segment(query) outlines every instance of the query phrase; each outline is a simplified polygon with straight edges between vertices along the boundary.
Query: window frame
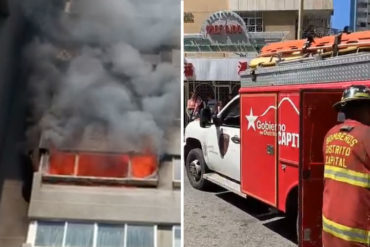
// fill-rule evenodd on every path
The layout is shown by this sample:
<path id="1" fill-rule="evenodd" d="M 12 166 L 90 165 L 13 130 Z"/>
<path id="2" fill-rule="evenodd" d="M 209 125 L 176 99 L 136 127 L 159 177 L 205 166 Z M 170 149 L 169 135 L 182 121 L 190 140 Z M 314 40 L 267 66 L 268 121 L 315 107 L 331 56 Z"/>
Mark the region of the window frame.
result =
<path id="1" fill-rule="evenodd" d="M 244 21 L 246 28 L 248 32 L 264 32 L 264 26 L 263 13 L 260 11 L 253 11 L 253 12 L 242 14 L 241 15 Z"/>
<path id="2" fill-rule="evenodd" d="M 239 98 L 235 100 L 227 107 L 229 108 L 225 110 L 227 111 L 222 112 L 221 117 L 220 115 L 222 122 L 221 126 L 228 127 L 236 128 L 240 128 L 240 98 Z M 226 124 L 225 125 L 224 120 L 226 116 L 230 111 L 228 110 L 230 109 L 236 105 L 236 104 L 239 105 L 239 124 L 237 125 Z"/>
<path id="3" fill-rule="evenodd" d="M 181 225 L 173 225 L 172 228 L 172 247 L 176 247 L 175 244 L 175 238 L 176 240 L 175 234 L 175 230 L 178 229 L 180 230 L 180 246 L 183 246 L 181 245 L 182 239 L 182 232 Z"/>
<path id="4" fill-rule="evenodd" d="M 153 247 L 157 247 L 158 245 L 157 241 L 158 241 L 157 237 L 158 231 L 158 225 L 154 224 L 140 224 L 119 223 L 115 224 L 113 223 L 95 222 L 73 221 L 54 221 L 64 224 L 63 232 L 63 236 L 62 247 L 66 247 L 66 238 L 67 234 L 68 224 L 75 223 L 83 223 L 93 225 L 93 236 L 92 247 L 97 247 L 98 241 L 98 236 L 99 224 L 104 225 L 120 226 L 124 228 L 123 233 L 123 246 L 118 247 L 127 247 L 127 232 L 128 226 L 147 226 L 152 227 L 153 231 Z M 34 220 L 29 225 L 26 243 L 30 244 L 34 247 L 45 247 L 43 246 L 36 245 L 37 229 L 40 222 L 53 222 L 46 220 Z"/>

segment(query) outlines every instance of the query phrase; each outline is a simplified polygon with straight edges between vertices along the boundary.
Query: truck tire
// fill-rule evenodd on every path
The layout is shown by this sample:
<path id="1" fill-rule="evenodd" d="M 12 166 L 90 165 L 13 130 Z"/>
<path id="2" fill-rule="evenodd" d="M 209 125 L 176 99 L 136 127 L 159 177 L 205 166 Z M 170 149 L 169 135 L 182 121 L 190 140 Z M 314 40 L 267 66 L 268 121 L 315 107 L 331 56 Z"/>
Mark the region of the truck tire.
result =
<path id="1" fill-rule="evenodd" d="M 207 170 L 202 151 L 200 148 L 195 148 L 197 149 L 192 149 L 189 153 L 186 158 L 186 169 L 187 175 L 191 185 L 195 188 L 200 190 L 204 190 L 210 186 L 210 182 L 204 179 L 203 175 L 205 174 Z"/>

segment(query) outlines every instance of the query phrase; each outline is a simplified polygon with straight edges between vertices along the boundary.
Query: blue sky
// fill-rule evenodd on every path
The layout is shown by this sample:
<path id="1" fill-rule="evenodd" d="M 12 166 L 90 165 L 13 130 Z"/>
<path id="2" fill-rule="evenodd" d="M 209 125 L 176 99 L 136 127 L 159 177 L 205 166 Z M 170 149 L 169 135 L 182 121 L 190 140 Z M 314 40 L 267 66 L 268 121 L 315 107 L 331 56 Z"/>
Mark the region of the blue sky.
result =
<path id="1" fill-rule="evenodd" d="M 350 0 L 334 0 L 334 14 L 332 17 L 332 27 L 335 28 L 339 29 L 343 29 L 344 26 L 349 26 L 350 20 Z"/>

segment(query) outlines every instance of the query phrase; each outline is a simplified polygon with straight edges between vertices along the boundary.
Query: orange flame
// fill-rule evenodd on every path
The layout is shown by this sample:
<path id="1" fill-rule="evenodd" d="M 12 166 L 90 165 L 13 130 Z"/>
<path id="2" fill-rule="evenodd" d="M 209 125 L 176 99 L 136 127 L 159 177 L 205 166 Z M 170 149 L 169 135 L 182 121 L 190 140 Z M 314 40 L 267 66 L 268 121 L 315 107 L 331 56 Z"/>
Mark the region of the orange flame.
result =
<path id="1" fill-rule="evenodd" d="M 101 177 L 124 178 L 131 176 L 134 178 L 145 178 L 156 173 L 158 164 L 156 156 L 152 154 L 138 155 L 130 156 L 126 154 L 111 154 L 97 153 L 81 152 L 77 154 L 75 153 L 59 151 L 53 150 L 50 154 L 49 164 L 47 172 L 52 175 L 83 176 Z M 131 163 L 131 174 L 129 174 L 129 167 Z"/>
<path id="2" fill-rule="evenodd" d="M 136 155 L 138 156 L 133 156 L 131 159 L 131 172 L 133 177 L 140 178 L 144 178 L 149 176 L 153 174 L 157 169 L 157 159 L 155 155 Z"/>
<path id="3" fill-rule="evenodd" d="M 96 153 L 83 153 L 79 155 L 79 159 L 77 172 L 76 176 L 82 176 L 105 177 L 114 177 L 118 178 L 127 177 L 128 175 L 129 155 L 111 155 Z"/>

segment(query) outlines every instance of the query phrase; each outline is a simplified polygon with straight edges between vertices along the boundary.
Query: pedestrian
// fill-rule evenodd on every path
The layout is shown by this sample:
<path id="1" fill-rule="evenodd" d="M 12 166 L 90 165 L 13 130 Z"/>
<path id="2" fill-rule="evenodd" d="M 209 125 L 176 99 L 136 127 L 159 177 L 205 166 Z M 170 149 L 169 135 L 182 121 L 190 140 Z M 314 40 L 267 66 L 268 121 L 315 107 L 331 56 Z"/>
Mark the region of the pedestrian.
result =
<path id="1" fill-rule="evenodd" d="M 189 121 L 191 121 L 196 117 L 199 112 L 200 105 L 202 101 L 199 95 L 195 92 L 193 92 L 191 97 L 187 102 L 187 109 L 186 111 Z"/>
<path id="2" fill-rule="evenodd" d="M 209 94 L 207 98 L 206 107 L 208 107 L 210 110 L 211 115 L 217 114 L 217 109 L 218 103 L 214 98 L 212 94 Z"/>
<path id="3" fill-rule="evenodd" d="M 325 165 L 324 178 L 323 207 L 323 222 L 322 241 L 324 247 L 361 247 L 370 246 L 370 88 L 363 86 L 352 86 L 344 91 L 341 101 L 337 102 L 333 107 L 338 111 L 344 113 L 345 117 L 345 121 L 331 128 L 325 137 L 323 148 Z"/>
<path id="4" fill-rule="evenodd" d="M 205 108 L 205 103 L 202 98 L 198 95 L 196 99 L 196 102 L 195 107 L 193 113 L 193 120 L 200 117 L 200 113 L 203 108 Z"/>

